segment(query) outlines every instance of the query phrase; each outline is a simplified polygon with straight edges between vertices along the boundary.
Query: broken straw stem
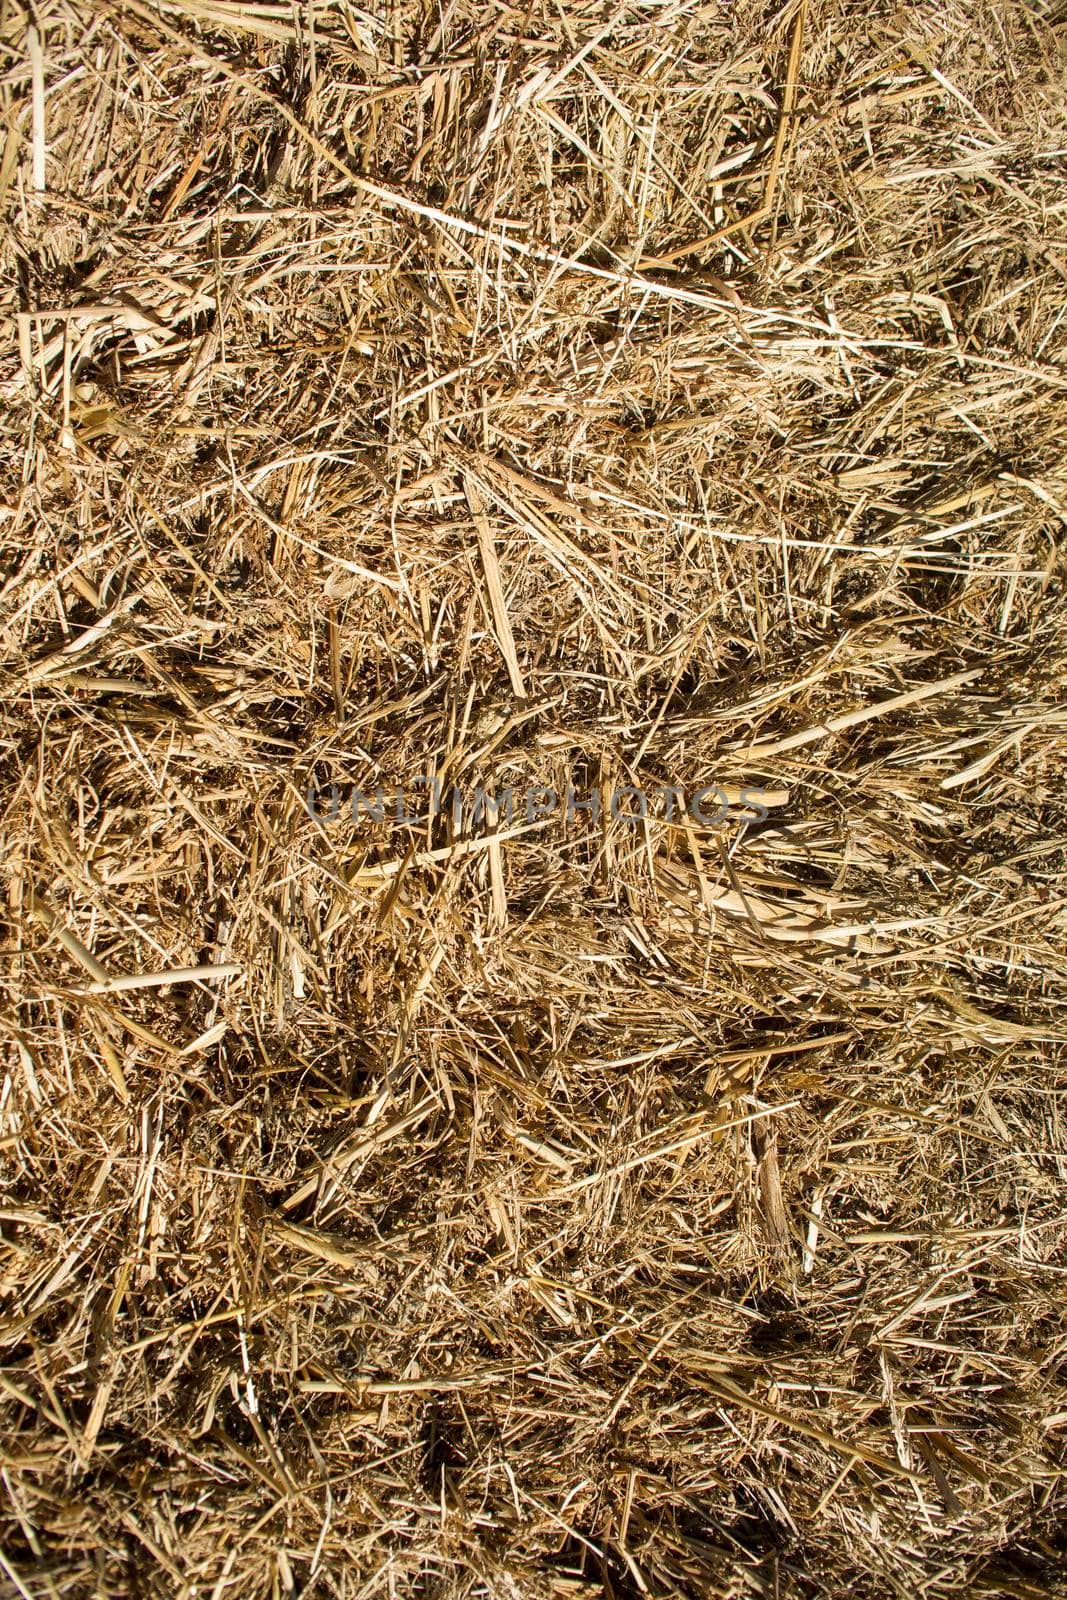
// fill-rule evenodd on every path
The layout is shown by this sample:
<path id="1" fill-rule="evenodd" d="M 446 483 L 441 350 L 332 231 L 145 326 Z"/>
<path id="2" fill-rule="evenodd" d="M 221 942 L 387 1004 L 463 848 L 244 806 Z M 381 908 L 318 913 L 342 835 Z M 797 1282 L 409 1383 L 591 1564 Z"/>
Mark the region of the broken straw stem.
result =
<path id="1" fill-rule="evenodd" d="M 240 975 L 244 971 L 240 963 L 221 963 L 173 969 L 156 973 L 131 974 L 94 982 L 81 992 L 96 995 L 148 988 L 157 988 L 179 983 L 213 981 Z"/>

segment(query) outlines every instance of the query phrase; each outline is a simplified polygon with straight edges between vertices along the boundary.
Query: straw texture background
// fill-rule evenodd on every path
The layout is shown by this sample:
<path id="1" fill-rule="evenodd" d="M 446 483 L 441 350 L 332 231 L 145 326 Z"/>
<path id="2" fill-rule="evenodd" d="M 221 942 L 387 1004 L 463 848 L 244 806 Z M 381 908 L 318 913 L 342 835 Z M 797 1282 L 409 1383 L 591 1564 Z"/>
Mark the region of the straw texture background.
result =
<path id="1" fill-rule="evenodd" d="M 892 1600 L 1063 1595 L 1067 1329 L 1065 1186 L 1067 502 L 1067 12 L 1042 2 L 464 0 L 225 4 L 209 0 L 42 0 L 0 6 L 0 1037 L 0 1587 L 5 1597 L 497 1600 Z M 611 814 L 613 791 L 718 786 L 730 808 L 717 823 L 656 795 L 643 818 Z M 476 787 L 517 795 L 512 823 L 466 806 Z M 352 816 L 349 796 L 382 785 L 386 814 Z M 429 815 L 427 773 L 465 802 Z M 561 802 L 528 818 L 530 785 Z M 567 786 L 601 806 L 566 815 Z"/>

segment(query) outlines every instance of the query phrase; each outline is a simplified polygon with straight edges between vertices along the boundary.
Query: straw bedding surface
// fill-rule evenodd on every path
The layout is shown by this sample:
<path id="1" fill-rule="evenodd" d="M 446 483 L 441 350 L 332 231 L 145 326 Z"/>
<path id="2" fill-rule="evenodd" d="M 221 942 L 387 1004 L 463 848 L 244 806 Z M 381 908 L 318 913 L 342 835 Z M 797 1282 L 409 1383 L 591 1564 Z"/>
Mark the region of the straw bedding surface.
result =
<path id="1" fill-rule="evenodd" d="M 0 1581 L 5 1596 L 665 1597 L 1042 1595 L 1063 1593 L 1067 1324 L 1064 1206 L 1065 848 L 1067 145 L 1064 9 L 1038 3 L 555 3 L 221 4 L 211 0 L 40 0 L 0 11 L 2 49 L 2 940 Z"/>

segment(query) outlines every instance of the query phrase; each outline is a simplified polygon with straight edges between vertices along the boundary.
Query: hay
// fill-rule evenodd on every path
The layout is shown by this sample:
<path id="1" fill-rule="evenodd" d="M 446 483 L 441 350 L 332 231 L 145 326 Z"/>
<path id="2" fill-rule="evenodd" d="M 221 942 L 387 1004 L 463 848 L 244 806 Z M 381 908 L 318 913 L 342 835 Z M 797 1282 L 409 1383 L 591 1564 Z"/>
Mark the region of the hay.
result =
<path id="1" fill-rule="evenodd" d="M 1035 2 L 587 5 L 226 5 L 213 0 L 43 0 L 0 15 L 3 48 L 2 813 L 2 1575 L 10 1596 L 616 1597 L 1047 1596 L 1064 1585 L 1064 1062 L 1067 932 L 1064 550 L 1067 284 L 1064 8 Z"/>

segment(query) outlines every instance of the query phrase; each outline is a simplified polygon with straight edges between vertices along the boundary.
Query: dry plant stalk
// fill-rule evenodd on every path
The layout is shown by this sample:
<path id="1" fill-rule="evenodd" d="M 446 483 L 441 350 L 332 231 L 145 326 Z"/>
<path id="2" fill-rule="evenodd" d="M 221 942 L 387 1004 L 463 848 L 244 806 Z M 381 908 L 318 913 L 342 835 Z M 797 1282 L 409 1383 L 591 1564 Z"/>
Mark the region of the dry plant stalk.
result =
<path id="1" fill-rule="evenodd" d="M 1067 359 L 1066 13 L 1060 1 L 545 4 L 17 0 L 3 10 L 0 668 L 3 795 L 0 1590 L 11 1597 L 509 1600 L 1034 1597 L 1064 1593 L 1065 1247 Z"/>

